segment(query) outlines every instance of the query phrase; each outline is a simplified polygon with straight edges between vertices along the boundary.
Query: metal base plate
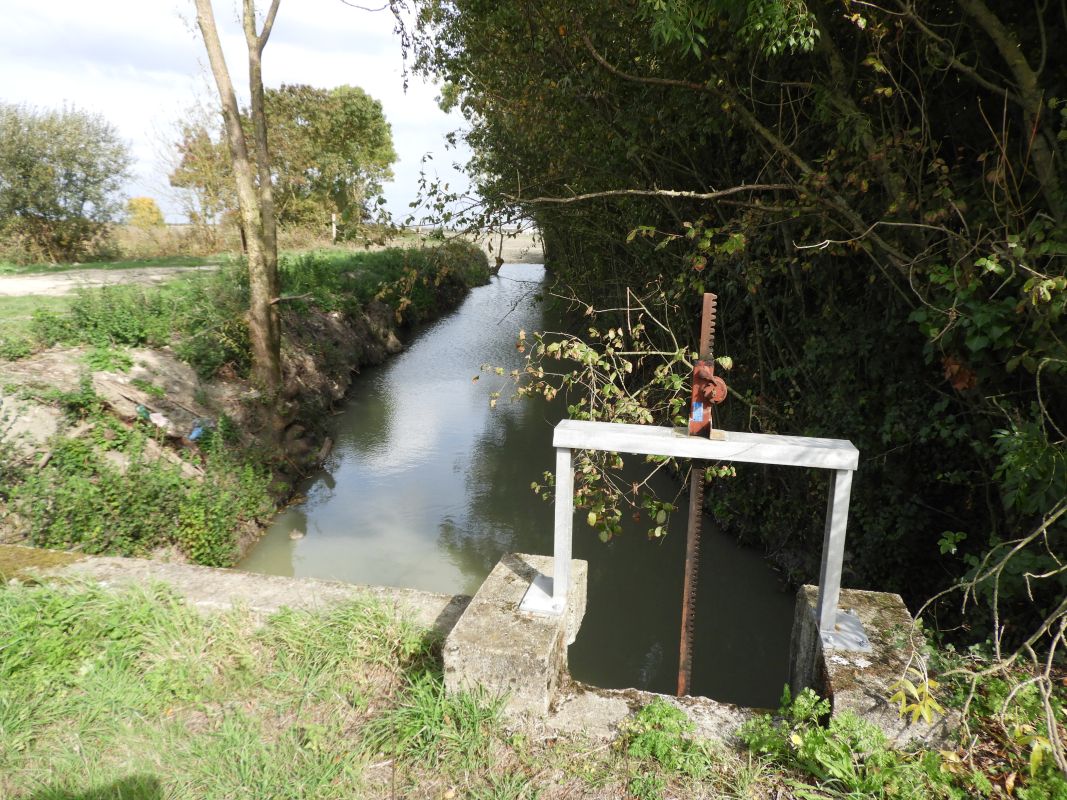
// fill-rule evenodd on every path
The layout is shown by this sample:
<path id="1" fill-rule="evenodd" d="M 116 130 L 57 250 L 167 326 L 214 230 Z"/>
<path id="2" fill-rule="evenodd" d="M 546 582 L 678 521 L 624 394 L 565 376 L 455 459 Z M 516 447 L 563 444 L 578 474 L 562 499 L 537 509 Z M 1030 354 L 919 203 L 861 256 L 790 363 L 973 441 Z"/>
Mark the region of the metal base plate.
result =
<path id="1" fill-rule="evenodd" d="M 833 631 L 819 631 L 824 648 L 855 652 L 866 653 L 871 652 L 872 647 L 861 622 L 854 611 L 848 611 L 838 608 L 836 614 L 836 623 Z"/>
<path id="2" fill-rule="evenodd" d="M 520 611 L 534 614 L 554 616 L 562 615 L 565 608 L 565 599 L 554 599 L 552 595 L 553 591 L 553 578 L 539 573 L 535 577 L 520 604 Z"/>

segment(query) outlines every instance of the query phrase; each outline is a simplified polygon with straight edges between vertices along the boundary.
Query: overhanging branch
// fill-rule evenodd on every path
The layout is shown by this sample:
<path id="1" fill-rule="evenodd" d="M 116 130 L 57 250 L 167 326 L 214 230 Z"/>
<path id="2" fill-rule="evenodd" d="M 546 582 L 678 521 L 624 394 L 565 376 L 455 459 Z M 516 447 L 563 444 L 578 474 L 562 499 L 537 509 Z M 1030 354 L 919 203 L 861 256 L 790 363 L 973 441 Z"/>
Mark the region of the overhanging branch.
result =
<path id="1" fill-rule="evenodd" d="M 506 199 L 516 202 L 566 204 L 599 198 L 625 196 L 667 197 L 703 200 L 714 200 L 745 192 L 774 191 L 794 191 L 798 188 L 791 184 L 744 184 L 727 189 L 709 192 L 700 192 L 681 190 L 653 189 L 623 189 L 586 193 L 563 197 L 551 197 L 543 196 L 528 198 L 503 194 Z"/>

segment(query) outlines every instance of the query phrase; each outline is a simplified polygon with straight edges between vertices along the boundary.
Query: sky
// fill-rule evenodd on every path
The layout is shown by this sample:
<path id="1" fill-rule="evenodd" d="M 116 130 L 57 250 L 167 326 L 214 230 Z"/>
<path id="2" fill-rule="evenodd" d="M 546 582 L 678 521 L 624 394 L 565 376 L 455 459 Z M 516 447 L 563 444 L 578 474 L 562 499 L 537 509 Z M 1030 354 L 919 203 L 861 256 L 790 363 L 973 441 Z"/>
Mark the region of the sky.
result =
<path id="1" fill-rule="evenodd" d="M 0 27 L 0 101 L 49 108 L 68 104 L 103 115 L 130 146 L 135 161 L 127 194 L 155 197 L 170 222 L 185 221 L 166 179 L 168 158 L 172 156 L 175 125 L 197 102 L 211 101 L 215 90 L 196 23 L 192 0 L 3 0 Z M 463 126 L 459 114 L 447 115 L 436 106 L 437 88 L 412 75 L 404 92 L 402 51 L 390 12 L 368 12 L 336 0 L 283 0 L 263 58 L 264 84 L 270 88 L 285 83 L 303 83 L 324 88 L 347 84 L 361 87 L 382 103 L 400 160 L 393 166 L 395 179 L 384 187 L 388 210 L 397 218 L 406 217 L 417 194 L 421 160 L 429 152 L 428 174 L 450 182 L 452 187 L 467 187 L 467 181 L 451 165 L 467 160 L 466 151 L 446 150 L 444 135 Z M 247 101 L 247 70 L 244 39 L 237 21 L 237 3 L 232 0 L 214 0 L 215 13 L 231 75 L 242 103 Z"/>

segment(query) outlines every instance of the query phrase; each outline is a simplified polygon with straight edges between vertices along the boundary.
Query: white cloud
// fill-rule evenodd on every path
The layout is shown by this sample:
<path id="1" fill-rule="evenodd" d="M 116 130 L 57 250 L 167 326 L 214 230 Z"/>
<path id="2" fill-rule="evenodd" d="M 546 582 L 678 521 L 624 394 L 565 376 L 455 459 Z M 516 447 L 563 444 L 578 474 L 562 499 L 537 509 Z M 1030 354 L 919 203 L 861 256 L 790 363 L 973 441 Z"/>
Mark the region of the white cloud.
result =
<path id="1" fill-rule="evenodd" d="M 206 78 L 204 49 L 193 27 L 193 3 L 161 3 L 150 0 L 108 0 L 91 4 L 76 0 L 5 0 L 4 19 L 0 29 L 0 101 L 52 107 L 68 103 L 103 114 L 132 146 L 137 165 L 129 193 L 157 197 L 172 219 L 178 211 L 167 199 L 165 171 L 157 154 L 172 125 L 197 99 L 215 88 Z M 425 153 L 434 153 L 433 168 L 455 185 L 466 185 L 466 180 L 452 171 L 450 165 L 466 155 L 445 152 L 444 134 L 463 124 L 459 115 L 446 115 L 435 105 L 436 89 L 409 75 L 409 89 L 404 93 L 402 52 L 388 12 L 369 13 L 333 0 L 282 0 L 272 37 L 264 53 L 265 84 L 304 83 L 327 88 L 343 84 L 357 85 L 382 102 L 400 160 L 394 167 L 395 180 L 385 187 L 389 210 L 403 218 L 416 194 L 420 162 Z M 248 85 L 243 39 L 232 2 L 215 2 L 216 14 L 234 83 L 240 87 Z"/>

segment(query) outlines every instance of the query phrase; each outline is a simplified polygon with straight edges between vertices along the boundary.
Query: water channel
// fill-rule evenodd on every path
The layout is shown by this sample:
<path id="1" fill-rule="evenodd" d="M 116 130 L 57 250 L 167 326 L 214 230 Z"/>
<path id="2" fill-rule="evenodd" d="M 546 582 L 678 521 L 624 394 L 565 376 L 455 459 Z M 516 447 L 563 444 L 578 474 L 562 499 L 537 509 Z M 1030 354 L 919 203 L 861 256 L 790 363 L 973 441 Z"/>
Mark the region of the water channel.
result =
<path id="1" fill-rule="evenodd" d="M 552 507 L 534 495 L 529 484 L 555 465 L 551 428 L 563 412 L 560 406 L 531 400 L 512 400 L 503 379 L 479 370 L 483 364 L 517 368 L 523 357 L 515 350 L 516 332 L 544 329 L 546 312 L 537 298 L 545 277 L 540 264 L 506 264 L 488 286 L 476 288 L 457 311 L 414 334 L 404 351 L 379 367 L 366 369 L 354 381 L 346 407 L 330 421 L 334 449 L 321 470 L 310 476 L 300 490 L 307 500 L 284 510 L 240 567 L 254 572 L 413 588 L 444 593 L 473 593 L 504 552 L 552 553 Z M 685 527 L 684 498 L 664 540 L 648 541 L 645 526 L 633 524 L 609 544 L 601 544 L 580 511 L 575 522 L 574 555 L 590 562 L 588 609 L 578 637 L 568 656 L 574 677 L 605 688 L 637 687 L 672 694 L 676 680 Z M 714 521 L 705 516 L 693 667 L 692 693 L 750 706 L 775 707 L 786 679 L 793 596 L 756 552 L 741 548 L 715 530 Z M 504 390 L 495 410 L 490 408 L 489 392 Z M 676 493 L 677 487 L 666 477 L 659 491 Z M 307 533 L 303 539 L 289 538 L 295 528 Z"/>

